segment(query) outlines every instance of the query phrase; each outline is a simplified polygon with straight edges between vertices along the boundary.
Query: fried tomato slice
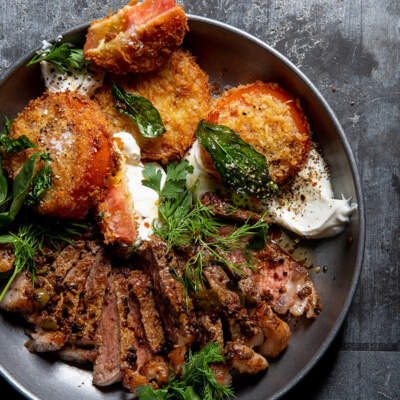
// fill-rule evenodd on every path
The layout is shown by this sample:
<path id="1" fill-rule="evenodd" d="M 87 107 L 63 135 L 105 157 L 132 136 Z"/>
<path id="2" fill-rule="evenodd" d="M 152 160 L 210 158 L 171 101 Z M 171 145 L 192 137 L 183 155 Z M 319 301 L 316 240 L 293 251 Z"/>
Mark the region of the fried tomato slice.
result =
<path id="1" fill-rule="evenodd" d="M 275 83 L 265 83 L 258 81 L 251 84 L 228 90 L 215 102 L 207 120 L 213 123 L 228 126 L 241 136 L 244 141 L 250 144 L 259 152 L 265 155 L 268 161 L 270 175 L 275 182 L 281 185 L 286 183 L 299 172 L 303 165 L 311 148 L 311 135 L 309 125 L 298 100 Z M 203 148 L 202 156 L 209 171 L 215 170 L 210 157 Z"/>
<path id="2" fill-rule="evenodd" d="M 193 143 L 197 125 L 200 120 L 206 117 L 211 105 L 211 97 L 208 78 L 207 74 L 196 64 L 192 55 L 188 52 L 180 49 L 173 53 L 165 65 L 155 72 L 147 74 L 118 77 L 110 77 L 111 82 L 116 81 L 127 93 L 136 93 L 150 100 L 159 111 L 166 129 L 165 133 L 160 137 L 152 139 L 145 138 L 141 135 L 136 126 L 129 117 L 122 115 L 114 109 L 114 100 L 110 92 L 111 86 L 106 84 L 96 93 L 95 98 L 112 123 L 112 128 L 114 133 L 125 131 L 133 134 L 141 150 L 141 159 L 145 161 L 157 161 L 165 164 L 172 160 L 181 158 Z"/>
<path id="3" fill-rule="evenodd" d="M 10 176 L 14 179 L 24 164 L 32 154 L 38 151 L 48 152 L 51 156 L 52 181 L 50 187 L 36 207 L 38 212 L 60 218 L 81 218 L 85 217 L 90 208 L 96 204 L 102 196 L 107 184 L 108 177 L 115 171 L 115 157 L 108 127 L 108 122 L 97 103 L 86 97 L 73 92 L 54 93 L 46 92 L 40 97 L 31 101 L 28 105 L 18 116 L 14 122 L 10 134 L 11 139 L 25 134 L 37 147 L 14 154 L 5 154 L 5 166 Z"/>
<path id="4" fill-rule="evenodd" d="M 162 65 L 171 53 L 181 45 L 185 34 L 188 29 L 186 16 L 181 6 L 177 5 L 174 0 L 146 0 L 138 4 L 133 2 L 121 9 L 115 14 L 92 22 L 89 28 L 84 49 L 85 57 L 92 62 L 110 72 L 121 74 L 132 72 L 141 73 L 153 71 Z"/>

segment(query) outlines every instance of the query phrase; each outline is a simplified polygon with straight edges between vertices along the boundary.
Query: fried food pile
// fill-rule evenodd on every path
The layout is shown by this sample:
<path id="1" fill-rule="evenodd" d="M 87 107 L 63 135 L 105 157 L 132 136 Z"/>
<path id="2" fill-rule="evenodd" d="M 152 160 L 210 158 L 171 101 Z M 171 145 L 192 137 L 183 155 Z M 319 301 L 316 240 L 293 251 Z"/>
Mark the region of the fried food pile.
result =
<path id="1" fill-rule="evenodd" d="M 220 345 L 226 362 L 210 365 L 220 385 L 231 385 L 231 370 L 255 374 L 269 367 L 268 360 L 276 357 L 287 348 L 291 334 L 287 316 L 314 318 L 320 312 L 319 297 L 306 269 L 270 239 L 263 248 L 248 252 L 256 267 L 239 276 L 214 260 L 207 262 L 202 271 L 203 288 L 194 296 L 188 296 L 178 272 L 199 249 L 174 248 L 155 235 L 141 242 L 137 206 L 133 200 L 134 192 L 142 189 L 128 184 L 128 164 L 140 171 L 150 161 L 164 166 L 183 159 L 195 141 L 198 124 L 203 120 L 232 128 L 247 143 L 268 160 L 271 178 L 279 185 L 287 185 L 303 166 L 311 146 L 310 128 L 298 101 L 276 83 L 257 82 L 228 90 L 217 100 L 212 99 L 207 75 L 196 62 L 195 57 L 180 47 L 188 27 L 185 12 L 172 0 L 146 0 L 139 4 L 134 1 L 115 14 L 92 23 L 87 34 L 83 55 L 97 68 L 107 72 L 104 85 L 90 98 L 72 91 L 57 93 L 47 92 L 29 103 L 12 124 L 10 139 L 16 139 L 25 135 L 35 146 L 13 154 L 4 154 L 4 166 L 13 180 L 34 151 L 46 152 L 51 158 L 51 185 L 33 209 L 37 213 L 62 219 L 87 219 L 91 227 L 88 233 L 75 239 L 74 243 L 44 255 L 33 288 L 30 272 L 20 273 L 0 304 L 4 310 L 21 313 L 30 324 L 28 349 L 36 353 L 52 352 L 68 362 L 93 365 L 93 384 L 107 386 L 120 381 L 131 392 L 144 385 L 160 388 L 168 382 L 171 368 L 179 377 L 191 347 L 200 348 L 211 342 Z M 264 216 L 243 208 L 234 208 L 216 193 L 210 192 L 201 196 L 201 202 L 219 218 L 228 222 L 232 231 L 238 229 L 236 223 L 261 220 Z M 154 119 L 161 118 L 165 132 L 152 137 L 144 128 L 143 115 Z M 127 152 L 113 135 L 121 132 L 131 135 L 141 154 Z M 201 156 L 205 168 L 220 186 L 221 180 L 209 154 L 202 148 Z M 236 250 L 224 255 L 234 263 L 247 265 L 242 252 Z M 116 88 L 123 94 L 125 103 L 121 105 L 115 94 Z M 146 182 L 149 187 L 162 177 L 161 173 Z M 176 182 L 186 178 L 175 176 Z"/>

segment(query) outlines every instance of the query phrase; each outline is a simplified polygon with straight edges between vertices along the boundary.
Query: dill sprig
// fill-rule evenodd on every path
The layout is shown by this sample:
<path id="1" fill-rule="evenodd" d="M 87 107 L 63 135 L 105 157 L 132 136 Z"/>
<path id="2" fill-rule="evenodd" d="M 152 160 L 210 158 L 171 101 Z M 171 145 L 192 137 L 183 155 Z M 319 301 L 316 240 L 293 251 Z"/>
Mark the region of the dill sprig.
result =
<path id="1" fill-rule="evenodd" d="M 9 232 L 8 234 L 0 236 L 0 244 L 12 244 L 15 258 L 13 272 L 0 295 L 0 302 L 12 283 L 19 273 L 23 272 L 27 272 L 31 274 L 32 281 L 34 284 L 37 268 L 35 259 L 39 252 L 45 254 L 45 245 L 52 249 L 58 250 L 60 246 L 60 242 L 64 242 L 69 244 L 73 244 L 72 237 L 83 233 L 88 228 L 87 224 L 70 221 L 54 221 L 46 224 L 36 223 L 26 223 L 20 224 L 15 232 Z"/>
<path id="2" fill-rule="evenodd" d="M 221 400 L 234 397 L 232 389 L 218 383 L 212 370 L 209 364 L 216 363 L 221 363 L 225 362 L 225 358 L 221 353 L 221 346 L 210 342 L 202 349 L 196 353 L 189 352 L 188 358 L 183 367 L 182 376 L 180 380 L 174 375 L 171 376 L 168 384 L 163 389 L 154 389 L 150 386 L 146 386 L 138 387 L 137 393 L 139 400 L 170 400 L 174 399 L 183 400 Z"/>
<path id="3" fill-rule="evenodd" d="M 181 282 L 187 295 L 191 292 L 198 292 L 204 285 L 203 268 L 211 263 L 217 263 L 222 265 L 238 276 L 244 277 L 246 274 L 243 267 L 254 268 L 248 263 L 235 263 L 229 260 L 229 255 L 234 249 L 245 248 L 249 238 L 254 237 L 259 241 L 266 240 L 266 235 L 268 231 L 268 225 L 263 218 L 253 224 L 248 220 L 241 225 L 224 234 L 223 229 L 228 226 L 216 219 L 211 207 L 203 205 L 195 194 L 195 187 L 186 189 L 186 176 L 194 170 L 185 160 L 181 162 L 168 165 L 166 181 L 163 188 L 161 185 L 161 174 L 152 163 L 145 166 L 143 184 L 157 191 L 160 198 L 159 217 L 153 224 L 154 233 L 167 243 L 168 251 L 174 247 L 195 249 L 194 253 L 184 265 L 180 265 L 178 270 L 173 270 L 174 277 Z"/>

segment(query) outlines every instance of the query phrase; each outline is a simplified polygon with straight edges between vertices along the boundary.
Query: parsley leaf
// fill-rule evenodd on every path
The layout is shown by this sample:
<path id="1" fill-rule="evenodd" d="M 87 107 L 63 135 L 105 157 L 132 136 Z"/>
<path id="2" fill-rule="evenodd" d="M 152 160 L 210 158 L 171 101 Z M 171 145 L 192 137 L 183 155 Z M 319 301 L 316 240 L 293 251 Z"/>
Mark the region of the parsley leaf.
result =
<path id="1" fill-rule="evenodd" d="M 126 92 L 120 87 L 117 84 L 113 83 L 111 91 L 115 101 L 114 108 L 120 113 L 129 117 L 136 125 L 140 133 L 147 138 L 155 138 L 160 136 L 166 132 L 161 116 L 158 111 L 149 100 L 136 94 L 131 94 Z"/>
<path id="2" fill-rule="evenodd" d="M 154 190 L 158 193 L 159 197 L 161 194 L 161 186 L 162 174 L 160 170 L 152 163 L 147 163 L 144 167 L 143 175 L 145 179 L 142 180 L 142 184 Z"/>
<path id="3" fill-rule="evenodd" d="M 66 42 L 56 42 L 46 49 L 40 51 L 31 59 L 27 65 L 28 67 L 34 64 L 39 63 L 42 61 L 46 61 L 50 63 L 58 70 L 63 73 L 70 72 L 78 72 L 82 73 L 86 72 L 89 62 L 85 59 L 83 49 L 76 48 L 74 44 Z"/>

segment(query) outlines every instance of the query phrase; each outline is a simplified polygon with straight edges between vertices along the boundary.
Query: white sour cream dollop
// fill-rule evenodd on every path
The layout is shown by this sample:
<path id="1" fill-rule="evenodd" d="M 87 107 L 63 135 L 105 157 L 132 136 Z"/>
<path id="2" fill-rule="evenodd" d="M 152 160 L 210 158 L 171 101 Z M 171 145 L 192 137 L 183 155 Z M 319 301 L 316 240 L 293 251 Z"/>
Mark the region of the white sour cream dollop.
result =
<path id="1" fill-rule="evenodd" d="M 313 148 L 304 166 L 292 183 L 289 191 L 284 193 L 281 197 L 270 199 L 264 202 L 263 206 L 268 209 L 270 216 L 275 223 L 301 236 L 312 239 L 332 237 L 342 232 L 351 215 L 357 206 L 344 198 L 335 200 L 327 167 L 323 157 Z M 198 195 L 210 191 L 215 191 L 218 186 L 213 177 L 208 174 L 204 168 L 200 151 L 200 145 L 197 140 L 184 158 L 194 167 L 194 173 L 187 176 L 187 186 L 190 187 L 199 180 Z"/>
<path id="2" fill-rule="evenodd" d="M 42 76 L 46 89 L 51 92 L 57 92 L 74 91 L 80 94 L 90 96 L 94 93 L 96 89 L 102 87 L 105 73 L 101 72 L 95 73 L 91 72 L 81 73 L 64 73 L 59 71 L 51 64 L 45 61 L 40 62 Z"/>
<path id="3" fill-rule="evenodd" d="M 140 162 L 140 149 L 132 134 L 125 132 L 114 133 L 114 138 L 118 138 L 122 143 L 122 151 L 125 158 L 126 166 L 125 170 L 128 190 L 133 201 L 133 205 L 138 218 L 138 244 L 142 241 L 148 240 L 153 233 L 152 225 L 154 220 L 158 217 L 158 195 L 154 190 L 142 185 L 144 165 Z M 157 166 L 162 174 L 162 185 L 165 183 L 166 175 L 161 166 Z"/>
<path id="4" fill-rule="evenodd" d="M 303 167 L 294 180 L 289 191 L 285 193 L 279 198 L 273 198 L 266 202 L 266 205 L 272 218 L 276 223 L 301 236 L 314 239 L 325 238 L 334 236 L 342 232 L 352 213 L 357 208 L 357 204 L 351 204 L 349 200 L 344 198 L 335 200 L 332 188 L 327 167 L 323 157 L 313 148 L 309 154 L 308 160 Z"/>
<path id="5" fill-rule="evenodd" d="M 210 192 L 216 190 L 218 186 L 213 177 L 205 171 L 204 164 L 201 157 L 201 147 L 200 143 L 196 140 L 191 148 L 186 155 L 185 158 L 194 169 L 192 174 L 187 174 L 187 187 L 190 188 L 198 182 L 198 186 L 196 192 L 197 195 L 200 195 L 206 192 Z"/>

